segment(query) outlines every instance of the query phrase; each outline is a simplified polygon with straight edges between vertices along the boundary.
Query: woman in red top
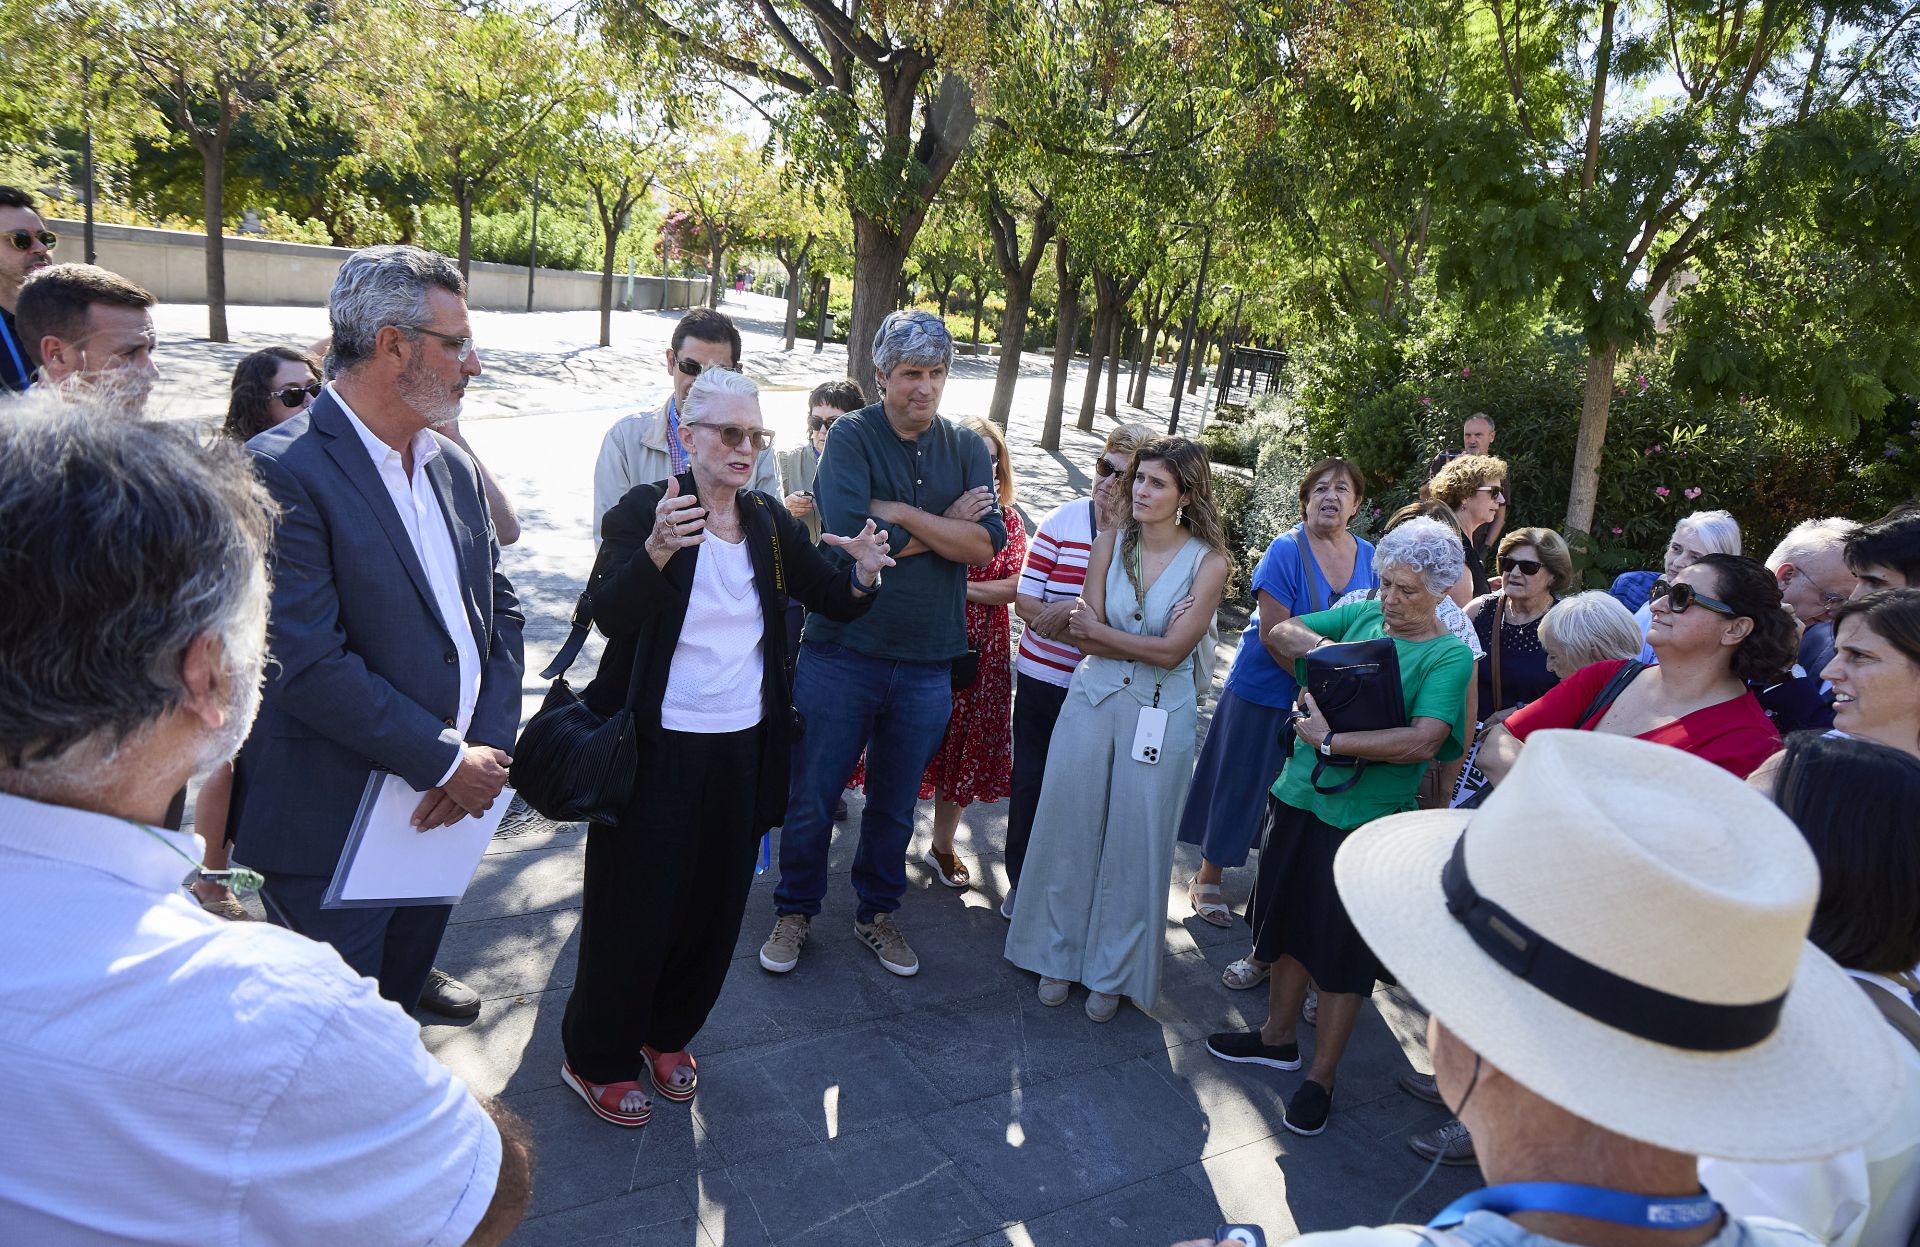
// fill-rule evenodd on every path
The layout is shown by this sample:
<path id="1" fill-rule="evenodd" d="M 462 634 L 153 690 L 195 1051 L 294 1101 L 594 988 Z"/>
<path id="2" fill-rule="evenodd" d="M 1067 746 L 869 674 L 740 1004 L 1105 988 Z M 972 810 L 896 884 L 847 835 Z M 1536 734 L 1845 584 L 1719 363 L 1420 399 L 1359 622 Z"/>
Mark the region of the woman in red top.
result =
<path id="1" fill-rule="evenodd" d="M 1477 764 L 1497 783 L 1513 765 L 1528 734 L 1553 728 L 1603 731 L 1670 745 L 1717 764 L 1743 779 L 1782 746 L 1779 737 L 1746 682 L 1775 683 L 1794 661 L 1795 633 L 1774 577 L 1762 564 L 1740 555 L 1711 554 L 1654 586 L 1649 638 L 1660 664 L 1635 671 L 1608 704 L 1596 705 L 1626 664 L 1616 661 L 1588 665 L 1491 730 Z"/>

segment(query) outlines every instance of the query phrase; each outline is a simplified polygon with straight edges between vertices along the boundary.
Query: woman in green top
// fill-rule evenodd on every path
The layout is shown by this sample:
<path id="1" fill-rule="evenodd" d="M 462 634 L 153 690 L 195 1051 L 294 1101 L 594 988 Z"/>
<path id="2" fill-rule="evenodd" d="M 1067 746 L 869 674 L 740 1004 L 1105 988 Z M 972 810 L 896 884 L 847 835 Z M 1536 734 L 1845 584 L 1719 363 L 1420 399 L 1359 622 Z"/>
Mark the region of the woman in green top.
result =
<path id="1" fill-rule="evenodd" d="M 1268 1023 L 1257 1031 L 1213 1034 L 1206 1045 L 1220 1059 L 1292 1070 L 1302 1065 L 1294 1031 L 1310 977 L 1320 991 L 1315 1059 L 1308 1076 L 1289 1102 L 1283 1124 L 1299 1135 L 1320 1134 L 1329 1113 L 1337 1064 L 1381 968 L 1348 917 L 1332 878 L 1334 855 L 1350 831 L 1376 818 L 1416 808 L 1420 778 L 1429 761 L 1460 758 L 1467 738 L 1466 697 L 1475 673 L 1471 650 L 1436 620 L 1436 604 L 1461 574 L 1464 555 L 1457 535 L 1438 522 L 1422 518 L 1406 522 L 1382 538 L 1374 555 L 1380 597 L 1282 621 L 1268 632 L 1268 649 L 1296 662 L 1305 688 L 1304 654 L 1326 644 L 1390 637 L 1395 643 L 1409 727 L 1348 733 L 1333 732 L 1308 693 L 1301 693 L 1292 759 L 1271 791 L 1251 918 L 1257 958 L 1273 963 Z M 1322 757 L 1367 759 L 1367 765 L 1351 788 L 1332 794 L 1316 791 L 1310 778 Z"/>

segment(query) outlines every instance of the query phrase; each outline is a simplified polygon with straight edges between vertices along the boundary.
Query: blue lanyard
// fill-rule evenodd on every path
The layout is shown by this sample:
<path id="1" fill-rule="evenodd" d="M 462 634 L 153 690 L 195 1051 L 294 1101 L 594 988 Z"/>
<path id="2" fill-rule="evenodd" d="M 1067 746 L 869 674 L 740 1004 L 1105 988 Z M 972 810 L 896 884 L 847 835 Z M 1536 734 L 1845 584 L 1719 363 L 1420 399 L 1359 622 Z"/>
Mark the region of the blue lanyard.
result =
<path id="1" fill-rule="evenodd" d="M 1711 1225 L 1721 1214 L 1721 1208 L 1706 1191 L 1687 1197 L 1653 1197 L 1606 1188 L 1567 1183 L 1540 1182 L 1503 1184 L 1473 1192 L 1453 1203 L 1427 1224 L 1430 1228 L 1445 1229 L 1459 1224 L 1471 1212 L 1485 1210 L 1506 1216 L 1516 1212 L 1554 1212 L 1634 1227 L 1680 1230 Z"/>
<path id="2" fill-rule="evenodd" d="M 14 339 L 14 335 L 6 326 L 4 319 L 0 319 L 0 340 L 4 342 L 21 379 L 23 391 L 32 385 L 32 370 L 27 365 Z"/>

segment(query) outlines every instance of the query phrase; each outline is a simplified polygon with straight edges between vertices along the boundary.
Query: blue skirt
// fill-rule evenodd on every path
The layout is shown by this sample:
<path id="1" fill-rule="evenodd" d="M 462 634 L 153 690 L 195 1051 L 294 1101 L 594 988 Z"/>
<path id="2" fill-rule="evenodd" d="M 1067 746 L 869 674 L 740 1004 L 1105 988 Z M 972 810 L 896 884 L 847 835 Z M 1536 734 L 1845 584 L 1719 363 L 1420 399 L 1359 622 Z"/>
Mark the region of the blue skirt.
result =
<path id="1" fill-rule="evenodd" d="M 1220 697 L 1199 757 L 1177 834 L 1181 842 L 1199 845 L 1206 860 L 1222 867 L 1242 867 L 1261 827 L 1268 794 L 1288 755 L 1280 739 L 1290 711 L 1257 704 L 1225 688 Z"/>

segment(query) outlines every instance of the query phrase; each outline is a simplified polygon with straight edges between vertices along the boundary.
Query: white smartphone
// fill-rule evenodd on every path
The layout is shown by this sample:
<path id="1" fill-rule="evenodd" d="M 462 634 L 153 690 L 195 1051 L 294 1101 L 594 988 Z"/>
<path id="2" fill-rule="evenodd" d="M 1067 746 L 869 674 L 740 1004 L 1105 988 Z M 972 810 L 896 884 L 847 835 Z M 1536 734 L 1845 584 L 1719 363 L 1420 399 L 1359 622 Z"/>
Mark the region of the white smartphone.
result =
<path id="1" fill-rule="evenodd" d="M 1168 720 L 1168 711 L 1158 707 L 1141 707 L 1131 754 L 1134 759 L 1149 764 L 1158 764 Z"/>

